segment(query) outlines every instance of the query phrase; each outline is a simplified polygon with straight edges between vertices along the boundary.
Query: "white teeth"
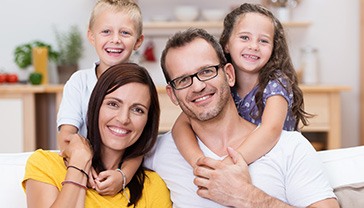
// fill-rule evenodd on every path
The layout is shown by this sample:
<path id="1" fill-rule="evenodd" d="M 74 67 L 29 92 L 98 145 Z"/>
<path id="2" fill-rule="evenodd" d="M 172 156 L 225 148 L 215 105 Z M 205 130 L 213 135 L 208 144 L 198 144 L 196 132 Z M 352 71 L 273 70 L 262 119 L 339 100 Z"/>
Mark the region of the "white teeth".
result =
<path id="1" fill-rule="evenodd" d="M 244 57 L 254 59 L 256 60 L 260 58 L 258 56 L 250 55 L 244 55 Z"/>
<path id="2" fill-rule="evenodd" d="M 126 134 L 128 131 L 121 129 L 117 128 L 109 127 L 110 130 L 118 134 Z"/>
<path id="3" fill-rule="evenodd" d="M 120 53 L 123 51 L 120 49 L 106 49 L 107 52 L 114 53 Z"/>
<path id="4" fill-rule="evenodd" d="M 194 101 L 197 102 L 205 100 L 209 98 L 209 96 L 206 96 L 199 98 Z"/>

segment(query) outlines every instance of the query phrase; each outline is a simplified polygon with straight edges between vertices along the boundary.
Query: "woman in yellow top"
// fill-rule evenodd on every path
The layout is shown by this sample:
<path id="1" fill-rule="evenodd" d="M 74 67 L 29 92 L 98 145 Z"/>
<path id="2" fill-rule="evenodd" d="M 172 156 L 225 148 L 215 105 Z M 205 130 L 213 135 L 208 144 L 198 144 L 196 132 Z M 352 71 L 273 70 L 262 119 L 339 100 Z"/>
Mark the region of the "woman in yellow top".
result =
<path id="1" fill-rule="evenodd" d="M 146 70 L 136 64 L 122 63 L 111 67 L 100 77 L 91 95 L 88 109 L 87 122 L 88 135 L 87 140 L 75 134 L 67 148 L 61 153 L 39 150 L 32 154 L 27 162 L 25 176 L 22 184 L 26 193 L 28 207 L 113 207 L 172 207 L 169 192 L 165 184 L 157 174 L 140 166 L 130 182 L 126 185 L 126 176 L 119 168 L 126 159 L 134 158 L 146 154 L 153 146 L 157 138 L 160 112 L 157 93 L 154 83 Z M 122 176 L 124 186 L 121 192 L 113 196 L 103 196 L 98 194 L 96 190 L 86 188 L 89 179 L 97 183 L 103 180 L 103 172 L 118 170 Z M 92 166 L 96 172 L 91 174 Z"/>

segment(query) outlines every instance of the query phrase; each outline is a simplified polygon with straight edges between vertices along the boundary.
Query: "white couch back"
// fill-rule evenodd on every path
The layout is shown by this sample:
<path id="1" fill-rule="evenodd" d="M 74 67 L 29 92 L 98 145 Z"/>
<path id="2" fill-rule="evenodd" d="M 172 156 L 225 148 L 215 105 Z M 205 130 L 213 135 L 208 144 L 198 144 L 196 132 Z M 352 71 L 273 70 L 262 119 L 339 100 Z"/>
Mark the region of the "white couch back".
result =
<path id="1" fill-rule="evenodd" d="M 349 184 L 364 182 L 364 146 L 358 146 L 360 147 L 355 147 L 332 150 L 320 151 L 319 155 L 324 165 L 325 170 L 329 178 L 331 185 L 335 188 Z M 32 152 L 27 152 L 23 153 L 0 153 L 0 177 L 2 180 L 0 187 L 0 207 L 13 208 L 19 208 L 26 207 L 26 199 L 25 194 L 21 186 L 21 182 L 24 175 L 26 161 Z"/>
<path id="2" fill-rule="evenodd" d="M 346 148 L 332 150 L 320 151 L 318 152 L 322 161 L 324 165 L 325 170 L 327 173 L 332 187 L 335 188 L 346 185 L 351 184 L 357 183 L 364 182 L 364 146 L 360 146 L 356 147 Z"/>
<path id="3" fill-rule="evenodd" d="M 21 208 L 26 207 L 26 197 L 21 185 L 22 178 L 24 177 L 25 167 L 26 161 L 32 152 L 27 152 L 23 153 L 0 153 L 0 177 L 2 180 L 0 187 L 0 207 L 15 208 Z"/>

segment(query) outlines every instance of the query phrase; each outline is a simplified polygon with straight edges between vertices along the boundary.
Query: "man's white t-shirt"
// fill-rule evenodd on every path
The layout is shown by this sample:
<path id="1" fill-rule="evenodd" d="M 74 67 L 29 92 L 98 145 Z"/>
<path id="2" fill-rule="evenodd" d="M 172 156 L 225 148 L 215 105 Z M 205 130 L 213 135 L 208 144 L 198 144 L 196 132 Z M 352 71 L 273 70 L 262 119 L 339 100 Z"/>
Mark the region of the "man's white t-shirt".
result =
<path id="1" fill-rule="evenodd" d="M 306 207 L 315 202 L 325 199 L 335 197 L 326 175 L 324 174 L 322 165 L 313 147 L 301 133 L 290 131 L 283 131 L 279 141 L 272 150 L 249 166 L 249 171 L 254 185 L 268 194 L 285 202 L 296 207 Z M 172 134 L 169 132 L 158 138 L 156 145 L 152 152 L 146 156 L 144 164 L 146 167 L 156 171 L 166 183 L 171 193 L 171 197 L 174 207 L 224 207 L 210 200 L 200 197 L 196 194 L 197 188 L 193 183 L 194 176 L 192 168 L 184 159 L 179 152 L 172 138 Z M 214 153 L 199 140 L 198 140 L 200 147 L 206 156 L 219 160 L 224 159 Z"/>

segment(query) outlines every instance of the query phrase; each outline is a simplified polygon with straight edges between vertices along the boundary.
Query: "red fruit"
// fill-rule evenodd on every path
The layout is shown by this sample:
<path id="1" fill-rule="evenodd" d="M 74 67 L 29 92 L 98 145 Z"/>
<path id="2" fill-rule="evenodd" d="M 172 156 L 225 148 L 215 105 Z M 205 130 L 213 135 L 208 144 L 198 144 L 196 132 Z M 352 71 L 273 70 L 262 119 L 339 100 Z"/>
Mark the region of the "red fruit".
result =
<path id="1" fill-rule="evenodd" d="M 2 73 L 0 73 L 0 83 L 5 83 L 7 80 L 7 75 Z"/>
<path id="2" fill-rule="evenodd" d="M 6 81 L 9 83 L 17 83 L 18 82 L 18 78 L 17 74 L 7 74 Z"/>

